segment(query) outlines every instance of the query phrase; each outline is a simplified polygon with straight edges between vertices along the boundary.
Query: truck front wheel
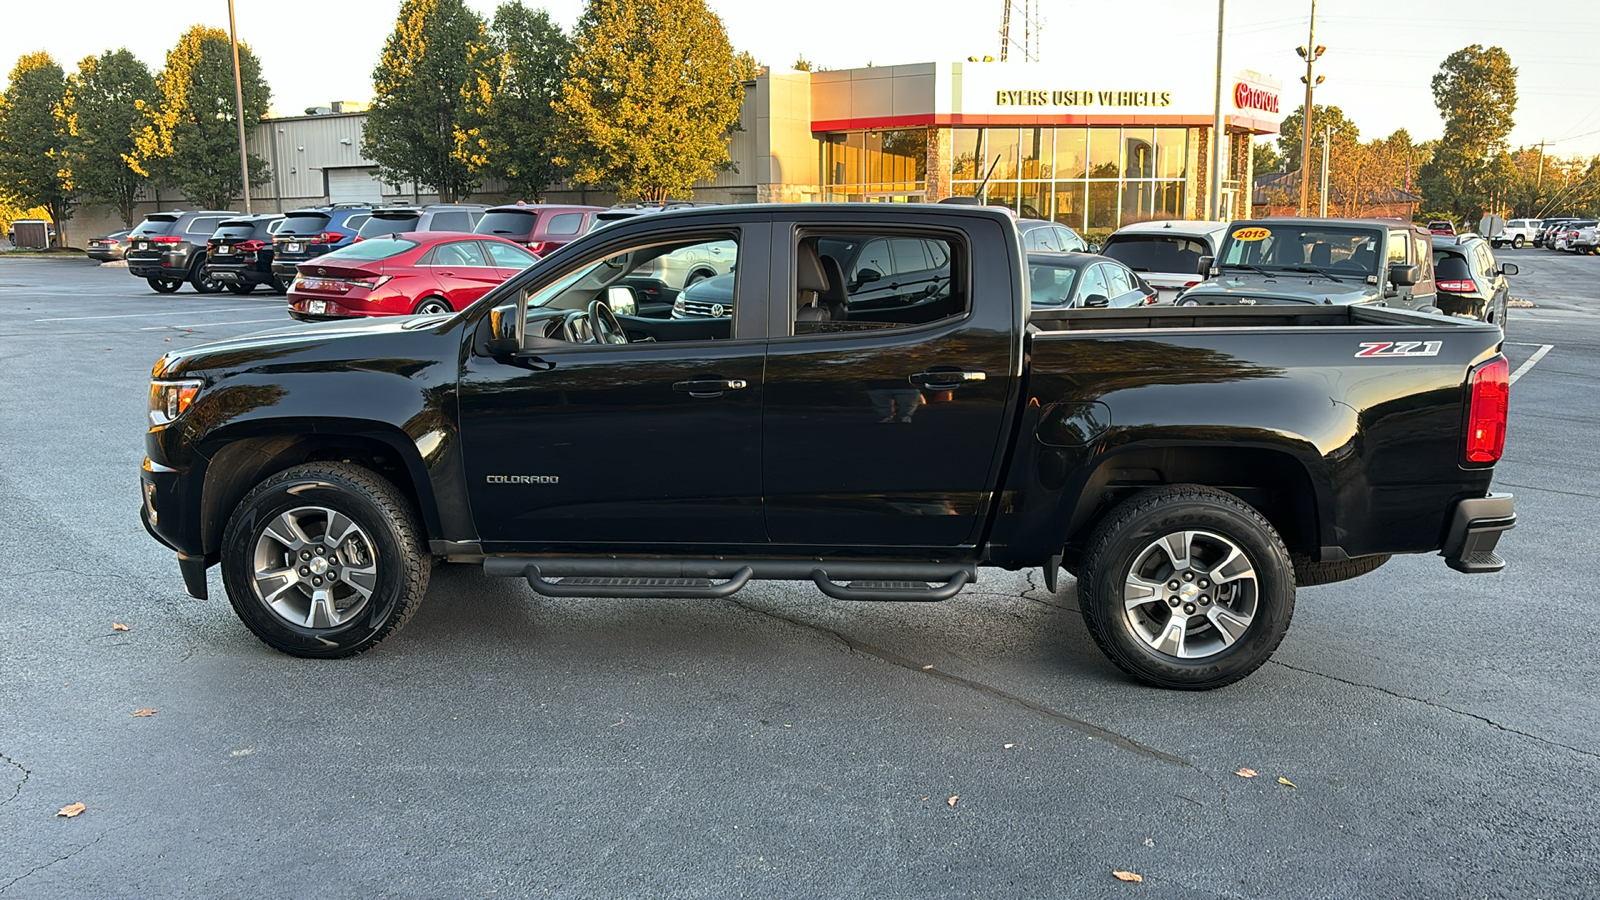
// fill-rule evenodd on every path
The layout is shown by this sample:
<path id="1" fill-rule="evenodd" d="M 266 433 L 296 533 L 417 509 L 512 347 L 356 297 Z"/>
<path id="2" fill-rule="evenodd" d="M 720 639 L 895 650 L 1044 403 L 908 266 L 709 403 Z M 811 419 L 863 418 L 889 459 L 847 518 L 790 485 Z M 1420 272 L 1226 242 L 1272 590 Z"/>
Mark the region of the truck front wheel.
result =
<path id="1" fill-rule="evenodd" d="M 1089 539 L 1078 584 L 1082 614 L 1092 638 L 1113 663 L 1138 680 L 1162 688 L 1200 690 L 1222 687 L 1246 676 L 1266 662 L 1286 634 L 1293 612 L 1295 593 L 1294 569 L 1286 549 L 1272 525 L 1251 507 L 1226 492 L 1196 485 L 1178 485 L 1143 491 L 1111 510 Z"/>
<path id="2" fill-rule="evenodd" d="M 233 513 L 224 534 L 221 563 L 229 601 L 244 624 L 264 643 L 293 656 L 336 659 L 361 653 L 400 629 L 417 610 L 428 585 L 431 563 L 416 515 L 402 493 L 384 478 L 356 465 L 324 462 L 299 465 L 272 476 L 249 492 Z"/>

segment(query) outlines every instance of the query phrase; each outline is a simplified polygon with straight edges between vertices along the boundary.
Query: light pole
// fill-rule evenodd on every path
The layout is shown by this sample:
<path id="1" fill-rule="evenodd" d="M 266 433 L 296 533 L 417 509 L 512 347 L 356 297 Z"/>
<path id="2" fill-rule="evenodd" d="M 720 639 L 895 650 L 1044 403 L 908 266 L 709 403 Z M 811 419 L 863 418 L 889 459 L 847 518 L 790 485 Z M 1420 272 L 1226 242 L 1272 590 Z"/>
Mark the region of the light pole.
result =
<path id="1" fill-rule="evenodd" d="M 1218 0 L 1218 14 L 1214 119 L 1212 137 L 1209 218 L 1214 221 L 1223 219 L 1222 210 L 1222 182 L 1224 174 L 1223 151 L 1224 120 L 1223 103 L 1223 57 L 1225 0 Z"/>
<path id="2" fill-rule="evenodd" d="M 228 0 L 230 31 L 230 41 L 232 49 L 235 87 L 236 113 L 244 205 L 246 215 L 251 213 L 250 187 L 242 95 L 242 81 L 236 32 L 233 0 Z"/>
<path id="3" fill-rule="evenodd" d="M 1308 179 L 1311 139 L 1313 100 L 1313 88 L 1325 79 L 1321 76 L 1313 76 L 1313 63 L 1327 48 L 1314 44 L 1316 0 L 1312 0 L 1310 23 L 1307 46 L 1297 48 L 1297 53 L 1306 60 L 1306 73 L 1301 79 L 1306 86 L 1302 126 L 1302 152 L 1300 178 L 1300 192 L 1299 215 L 1309 215 L 1309 183 Z"/>

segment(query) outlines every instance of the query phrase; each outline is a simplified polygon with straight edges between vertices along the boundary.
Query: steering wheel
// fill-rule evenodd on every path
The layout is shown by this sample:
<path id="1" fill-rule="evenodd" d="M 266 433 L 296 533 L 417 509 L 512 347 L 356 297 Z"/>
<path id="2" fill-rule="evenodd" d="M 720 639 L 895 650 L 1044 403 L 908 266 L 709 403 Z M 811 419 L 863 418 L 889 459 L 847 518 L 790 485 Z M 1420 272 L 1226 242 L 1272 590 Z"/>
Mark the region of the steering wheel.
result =
<path id="1" fill-rule="evenodd" d="M 594 342 L 610 344 L 625 344 L 629 342 L 627 336 L 613 312 L 603 299 L 596 299 L 588 306 L 588 317 Z"/>

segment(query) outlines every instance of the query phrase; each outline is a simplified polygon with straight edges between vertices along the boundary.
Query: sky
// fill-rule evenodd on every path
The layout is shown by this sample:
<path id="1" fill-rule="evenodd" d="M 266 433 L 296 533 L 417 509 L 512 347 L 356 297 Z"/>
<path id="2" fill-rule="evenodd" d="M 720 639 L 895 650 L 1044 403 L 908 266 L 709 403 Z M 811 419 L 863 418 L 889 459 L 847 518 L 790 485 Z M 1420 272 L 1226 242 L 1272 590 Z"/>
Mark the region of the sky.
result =
<path id="1" fill-rule="evenodd" d="M 1512 146 L 1546 145 L 1551 156 L 1600 155 L 1600 36 L 1600 2 L 1548 3 L 1526 17 L 1518 4 L 1480 0 L 1323 0 L 1317 8 L 1316 42 L 1329 48 L 1316 67 L 1326 80 L 1317 90 L 1316 103 L 1339 106 L 1369 140 L 1406 127 L 1417 141 L 1439 136 L 1442 126 L 1431 96 L 1430 79 L 1448 54 L 1472 43 L 1505 48 L 1520 72 Z M 800 56 L 832 69 L 998 56 L 1003 0 L 707 0 L 724 21 L 735 49 L 750 51 L 761 63 L 783 70 Z M 1036 55 L 1040 61 L 1113 74 L 1142 90 L 1214 78 L 1217 7 L 1203 0 L 1013 0 L 1012 38 L 1019 45 L 1024 5 L 1031 5 L 1039 28 Z M 370 74 L 393 23 L 400 0 L 331 0 L 323 3 L 235 0 L 240 38 L 261 57 L 277 114 L 294 114 L 338 100 L 370 100 Z M 124 0 L 76 0 L 68 4 L 7 0 L 0 16 L 0 83 L 21 54 L 44 49 L 70 70 L 82 57 L 126 46 L 156 71 L 182 32 L 197 21 L 227 29 L 227 0 L 184 0 L 178 3 L 129 3 Z M 1282 80 L 1286 113 L 1302 103 L 1304 65 L 1294 51 L 1306 42 L 1311 0 L 1226 0 L 1224 65 L 1229 72 L 1246 67 Z M 523 0 L 570 30 L 583 9 L 583 0 Z M 468 5 L 490 16 L 500 0 L 467 0 Z"/>

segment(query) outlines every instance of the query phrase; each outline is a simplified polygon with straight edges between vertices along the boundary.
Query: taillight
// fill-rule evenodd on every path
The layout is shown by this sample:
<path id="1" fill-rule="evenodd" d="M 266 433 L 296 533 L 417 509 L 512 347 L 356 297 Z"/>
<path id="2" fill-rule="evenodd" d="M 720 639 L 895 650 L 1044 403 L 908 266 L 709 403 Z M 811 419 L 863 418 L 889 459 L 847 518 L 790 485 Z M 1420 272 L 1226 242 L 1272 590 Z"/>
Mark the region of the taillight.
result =
<path id="1" fill-rule="evenodd" d="M 1474 282 L 1470 280 L 1440 280 L 1436 282 L 1437 289 L 1457 293 L 1469 293 L 1476 291 L 1476 286 Z"/>
<path id="2" fill-rule="evenodd" d="M 344 233 L 327 232 L 323 232 L 316 238 L 316 242 L 320 243 L 329 244 L 337 243 L 345 238 Z"/>
<path id="3" fill-rule="evenodd" d="M 1509 362 L 1502 356 L 1478 366 L 1471 373 L 1471 395 L 1467 427 L 1465 457 L 1468 464 L 1492 464 L 1500 458 L 1503 452 L 1508 414 L 1509 386 Z"/>
<path id="4" fill-rule="evenodd" d="M 238 250 L 243 251 L 259 251 L 268 247 L 266 242 L 256 239 L 251 239 L 240 242 L 235 245 Z"/>
<path id="5" fill-rule="evenodd" d="M 543 253 L 547 242 L 535 241 L 526 243 L 527 249 L 535 255 L 539 255 Z"/>
<path id="6" fill-rule="evenodd" d="M 156 235 L 149 238 L 152 243 L 171 244 L 177 244 L 183 239 L 179 236 L 175 235 Z"/>
<path id="7" fill-rule="evenodd" d="M 364 238 L 358 235 L 354 237 L 352 243 L 360 242 L 364 240 Z"/>

